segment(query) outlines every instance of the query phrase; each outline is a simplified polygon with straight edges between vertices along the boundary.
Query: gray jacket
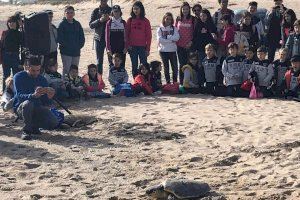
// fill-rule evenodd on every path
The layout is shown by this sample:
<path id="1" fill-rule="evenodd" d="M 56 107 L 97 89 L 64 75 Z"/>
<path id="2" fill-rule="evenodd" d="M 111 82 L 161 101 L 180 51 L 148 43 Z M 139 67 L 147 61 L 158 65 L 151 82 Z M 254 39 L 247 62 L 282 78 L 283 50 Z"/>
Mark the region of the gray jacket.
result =
<path id="1" fill-rule="evenodd" d="M 288 37 L 285 47 L 289 49 L 289 57 L 291 57 L 295 55 L 300 55 L 300 34 L 294 34 L 296 33 L 292 34 Z"/>
<path id="2" fill-rule="evenodd" d="M 250 71 L 256 71 L 256 72 L 258 76 L 259 86 L 262 86 L 266 87 L 270 86 L 271 80 L 272 79 L 274 75 L 274 71 L 273 64 L 271 63 L 267 60 L 263 61 L 256 61 L 254 62 L 252 67 Z"/>
<path id="3" fill-rule="evenodd" d="M 243 58 L 240 56 L 235 56 L 237 57 L 228 56 L 224 61 L 222 67 L 222 72 L 224 76 L 225 84 L 227 86 L 234 85 L 238 85 L 242 83 L 243 73 Z"/>

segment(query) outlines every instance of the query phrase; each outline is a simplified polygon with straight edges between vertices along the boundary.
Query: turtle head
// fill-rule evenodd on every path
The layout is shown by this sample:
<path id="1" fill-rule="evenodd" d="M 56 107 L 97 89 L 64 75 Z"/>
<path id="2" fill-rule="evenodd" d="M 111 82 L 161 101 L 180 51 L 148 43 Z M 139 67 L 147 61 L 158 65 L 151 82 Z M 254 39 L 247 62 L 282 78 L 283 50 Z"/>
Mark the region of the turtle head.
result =
<path id="1" fill-rule="evenodd" d="M 161 185 L 157 185 L 150 188 L 146 190 L 146 194 L 151 197 L 153 198 L 160 199 L 164 197 L 166 195 L 164 190 L 164 186 L 160 184 Z"/>

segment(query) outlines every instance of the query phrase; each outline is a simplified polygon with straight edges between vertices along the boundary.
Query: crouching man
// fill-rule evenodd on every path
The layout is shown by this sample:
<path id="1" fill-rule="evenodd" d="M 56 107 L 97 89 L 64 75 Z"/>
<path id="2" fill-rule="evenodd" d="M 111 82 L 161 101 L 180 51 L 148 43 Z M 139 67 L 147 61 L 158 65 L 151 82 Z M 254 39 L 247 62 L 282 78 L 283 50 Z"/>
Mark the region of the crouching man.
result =
<path id="1" fill-rule="evenodd" d="M 39 58 L 31 56 L 28 60 L 25 67 L 25 71 L 17 73 L 14 77 L 14 88 L 15 92 L 14 103 L 14 111 L 18 116 L 19 118 L 24 120 L 24 126 L 22 132 L 21 138 L 25 140 L 29 140 L 32 138 L 32 134 L 41 134 L 39 128 L 51 130 L 57 127 L 59 122 L 53 113 L 49 109 L 52 104 L 52 99 L 55 93 L 54 89 L 48 87 L 48 83 L 44 77 L 40 75 L 41 63 Z"/>

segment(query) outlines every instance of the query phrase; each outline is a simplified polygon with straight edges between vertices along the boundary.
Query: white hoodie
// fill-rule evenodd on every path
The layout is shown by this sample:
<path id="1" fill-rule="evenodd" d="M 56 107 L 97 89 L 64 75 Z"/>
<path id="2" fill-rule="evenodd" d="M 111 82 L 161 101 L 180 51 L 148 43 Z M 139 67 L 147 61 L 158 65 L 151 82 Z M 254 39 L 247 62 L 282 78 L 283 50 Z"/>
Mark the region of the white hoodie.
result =
<path id="1" fill-rule="evenodd" d="M 177 28 L 173 26 L 169 26 L 165 27 L 162 25 L 157 29 L 157 36 L 158 46 L 158 50 L 161 52 L 175 52 L 177 51 L 177 47 L 176 43 L 179 39 L 180 38 L 179 33 Z M 165 36 L 163 36 L 163 32 L 165 32 L 168 34 Z"/>

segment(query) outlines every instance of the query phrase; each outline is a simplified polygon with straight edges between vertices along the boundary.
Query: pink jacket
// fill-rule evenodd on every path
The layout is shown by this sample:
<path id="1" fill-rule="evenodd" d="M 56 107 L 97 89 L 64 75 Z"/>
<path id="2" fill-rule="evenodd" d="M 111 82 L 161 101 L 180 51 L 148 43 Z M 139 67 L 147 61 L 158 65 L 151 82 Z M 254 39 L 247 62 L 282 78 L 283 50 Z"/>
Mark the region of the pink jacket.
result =
<path id="1" fill-rule="evenodd" d="M 190 19 L 180 20 L 176 20 L 175 25 L 179 32 L 180 38 L 177 42 L 177 46 L 185 48 L 190 41 L 192 41 L 193 37 L 194 26 L 193 21 L 194 21 L 192 17 Z"/>
<path id="2" fill-rule="evenodd" d="M 151 26 L 149 20 L 146 18 L 142 19 L 138 18 L 129 18 L 126 24 L 126 40 L 127 44 L 126 47 L 131 46 L 144 46 L 146 47 L 146 51 L 150 51 L 150 47 L 152 38 Z"/>
<path id="3" fill-rule="evenodd" d="M 234 25 L 228 25 L 225 29 L 224 27 L 224 31 L 223 38 L 219 38 L 218 41 L 218 42 L 220 45 L 225 47 L 226 49 L 227 47 L 229 44 L 229 43 L 234 42 L 235 29 Z"/>

